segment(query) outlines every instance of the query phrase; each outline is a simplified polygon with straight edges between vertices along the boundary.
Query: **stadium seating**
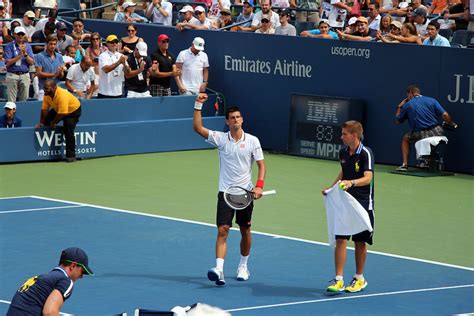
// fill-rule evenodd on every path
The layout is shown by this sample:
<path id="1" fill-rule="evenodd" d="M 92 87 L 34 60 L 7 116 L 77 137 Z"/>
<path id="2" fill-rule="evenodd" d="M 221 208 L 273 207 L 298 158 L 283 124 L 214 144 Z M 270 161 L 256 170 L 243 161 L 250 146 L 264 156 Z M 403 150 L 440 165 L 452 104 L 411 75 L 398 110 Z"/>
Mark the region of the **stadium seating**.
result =
<path id="1" fill-rule="evenodd" d="M 462 46 L 460 47 L 466 47 L 471 44 L 471 40 L 474 36 L 474 32 L 473 31 L 463 30 L 458 30 L 454 32 L 451 40 L 451 46 L 453 46 L 452 44 L 458 44 Z"/>
<path id="2" fill-rule="evenodd" d="M 314 29 L 315 25 L 314 26 L 314 22 L 309 21 L 305 21 L 299 22 L 297 21 L 295 24 L 296 29 L 298 36 L 302 31 Z"/>
<path id="3" fill-rule="evenodd" d="M 444 37 L 450 41 L 453 34 L 453 30 L 451 29 L 440 29 L 439 32 L 440 35 Z"/>

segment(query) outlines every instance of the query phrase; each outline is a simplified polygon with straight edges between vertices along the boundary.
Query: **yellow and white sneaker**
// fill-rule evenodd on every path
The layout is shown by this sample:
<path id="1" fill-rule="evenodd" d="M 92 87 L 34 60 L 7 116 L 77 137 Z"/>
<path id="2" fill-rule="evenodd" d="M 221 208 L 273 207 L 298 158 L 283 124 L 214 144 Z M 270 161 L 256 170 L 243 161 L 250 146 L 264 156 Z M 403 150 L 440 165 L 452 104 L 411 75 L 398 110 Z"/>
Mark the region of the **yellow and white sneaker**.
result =
<path id="1" fill-rule="evenodd" d="M 344 286 L 344 282 L 343 280 L 339 280 L 333 279 L 330 284 L 327 288 L 327 291 L 330 292 L 340 292 L 344 291 L 345 287 Z"/>
<path id="2" fill-rule="evenodd" d="M 349 286 L 346 287 L 345 290 L 347 292 L 353 293 L 362 291 L 368 284 L 368 282 L 364 279 L 359 279 L 353 278 Z"/>

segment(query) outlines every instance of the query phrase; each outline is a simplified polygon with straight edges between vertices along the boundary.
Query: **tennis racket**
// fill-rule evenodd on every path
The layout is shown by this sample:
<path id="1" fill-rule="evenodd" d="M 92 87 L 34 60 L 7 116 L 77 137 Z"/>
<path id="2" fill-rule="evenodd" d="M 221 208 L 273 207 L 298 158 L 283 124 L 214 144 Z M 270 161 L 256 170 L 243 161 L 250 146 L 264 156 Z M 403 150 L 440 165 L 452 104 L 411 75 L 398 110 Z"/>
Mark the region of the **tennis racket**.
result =
<path id="1" fill-rule="evenodd" d="M 233 186 L 228 188 L 224 192 L 224 200 L 228 206 L 235 210 L 240 210 L 244 209 L 249 206 L 254 199 L 254 193 L 241 187 Z M 271 195 L 276 194 L 276 190 L 263 191 L 261 195 Z"/>

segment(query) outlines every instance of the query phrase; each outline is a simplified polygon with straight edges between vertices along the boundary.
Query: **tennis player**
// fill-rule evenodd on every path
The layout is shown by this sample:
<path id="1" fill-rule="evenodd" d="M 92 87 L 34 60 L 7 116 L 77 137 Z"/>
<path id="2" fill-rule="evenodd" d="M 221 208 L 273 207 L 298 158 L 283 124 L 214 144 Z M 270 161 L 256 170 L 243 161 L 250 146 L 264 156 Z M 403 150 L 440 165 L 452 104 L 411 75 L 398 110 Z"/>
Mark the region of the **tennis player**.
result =
<path id="1" fill-rule="evenodd" d="M 224 285 L 224 261 L 227 249 L 226 242 L 233 219 L 236 212 L 236 222 L 240 228 L 241 236 L 240 249 L 241 257 L 237 272 L 237 280 L 242 281 L 248 280 L 250 275 L 247 264 L 251 247 L 251 223 L 253 207 L 253 203 L 243 210 L 235 211 L 226 204 L 223 197 L 223 193 L 228 187 L 239 186 L 253 191 L 257 200 L 262 196 L 266 171 L 263 154 L 260 143 L 257 137 L 244 132 L 242 128 L 243 118 L 238 107 L 227 108 L 225 121 L 229 128 L 229 132 L 212 131 L 202 126 L 202 118 L 201 109 L 208 96 L 204 93 L 200 93 L 196 98 L 193 121 L 195 131 L 218 149 L 220 163 L 219 186 L 216 221 L 218 229 L 216 244 L 216 266 L 208 271 L 208 279 L 219 285 Z M 252 164 L 255 160 L 258 168 L 258 179 L 254 188 L 252 181 Z"/>
<path id="2" fill-rule="evenodd" d="M 88 256 L 82 249 L 73 247 L 62 250 L 60 258 L 59 266 L 47 273 L 31 277 L 16 291 L 6 315 L 8 316 L 45 315 L 59 315 L 62 305 L 71 295 L 73 290 L 74 282 L 79 279 L 84 275 L 94 275 L 88 264 Z"/>
<path id="3" fill-rule="evenodd" d="M 341 138 L 346 147 L 340 150 L 339 155 L 341 170 L 331 186 L 332 187 L 340 180 L 346 191 L 353 196 L 368 213 L 373 228 L 374 226 L 374 192 L 373 183 L 374 161 L 372 150 L 362 144 L 363 127 L 358 121 L 346 121 L 342 127 L 342 134 Z M 358 292 L 364 289 L 368 284 L 363 275 L 367 252 L 367 244 L 373 245 L 373 234 L 367 230 L 351 236 L 344 236 L 336 235 L 335 260 L 335 265 L 336 275 L 327 288 L 328 292 Z M 347 241 L 351 238 L 355 245 L 355 250 L 356 272 L 349 286 L 345 287 L 343 277 L 344 268 L 346 260 L 346 253 Z M 326 189 L 321 192 L 325 194 Z"/>

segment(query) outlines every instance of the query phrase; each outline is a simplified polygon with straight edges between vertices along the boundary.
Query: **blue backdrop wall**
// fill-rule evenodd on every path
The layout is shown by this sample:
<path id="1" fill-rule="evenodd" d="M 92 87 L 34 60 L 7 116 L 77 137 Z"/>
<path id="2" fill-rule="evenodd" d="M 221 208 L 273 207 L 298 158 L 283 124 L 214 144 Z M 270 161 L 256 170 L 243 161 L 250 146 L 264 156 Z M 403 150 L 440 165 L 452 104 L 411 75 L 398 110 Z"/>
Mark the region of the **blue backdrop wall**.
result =
<path id="1" fill-rule="evenodd" d="M 151 51 L 156 50 L 156 38 L 161 32 L 171 36 L 170 50 L 176 53 L 190 46 L 194 36 L 202 36 L 206 42 L 205 48 L 210 60 L 210 74 L 209 87 L 225 94 L 227 104 L 237 104 L 243 111 L 246 131 L 258 135 L 264 148 L 281 151 L 287 150 L 291 93 L 347 97 L 365 100 L 366 107 L 365 120 L 365 144 L 373 148 L 377 163 L 397 164 L 401 162 L 400 144 L 403 134 L 409 130 L 407 124 L 400 126 L 395 124 L 394 114 L 396 106 L 405 96 L 405 88 L 411 84 L 419 84 L 423 94 L 437 98 L 460 126 L 458 130 L 447 135 L 449 139 L 446 156 L 446 169 L 474 174 L 472 141 L 468 135 L 472 135 L 474 122 L 474 50 L 437 47 L 424 47 L 415 45 L 353 42 L 229 32 L 187 30 L 180 33 L 173 28 L 148 24 L 138 25 L 138 35 L 145 39 Z M 109 34 L 126 35 L 126 24 L 119 24 L 101 20 L 88 20 L 85 27 L 90 30 L 98 30 L 103 37 Z"/>

